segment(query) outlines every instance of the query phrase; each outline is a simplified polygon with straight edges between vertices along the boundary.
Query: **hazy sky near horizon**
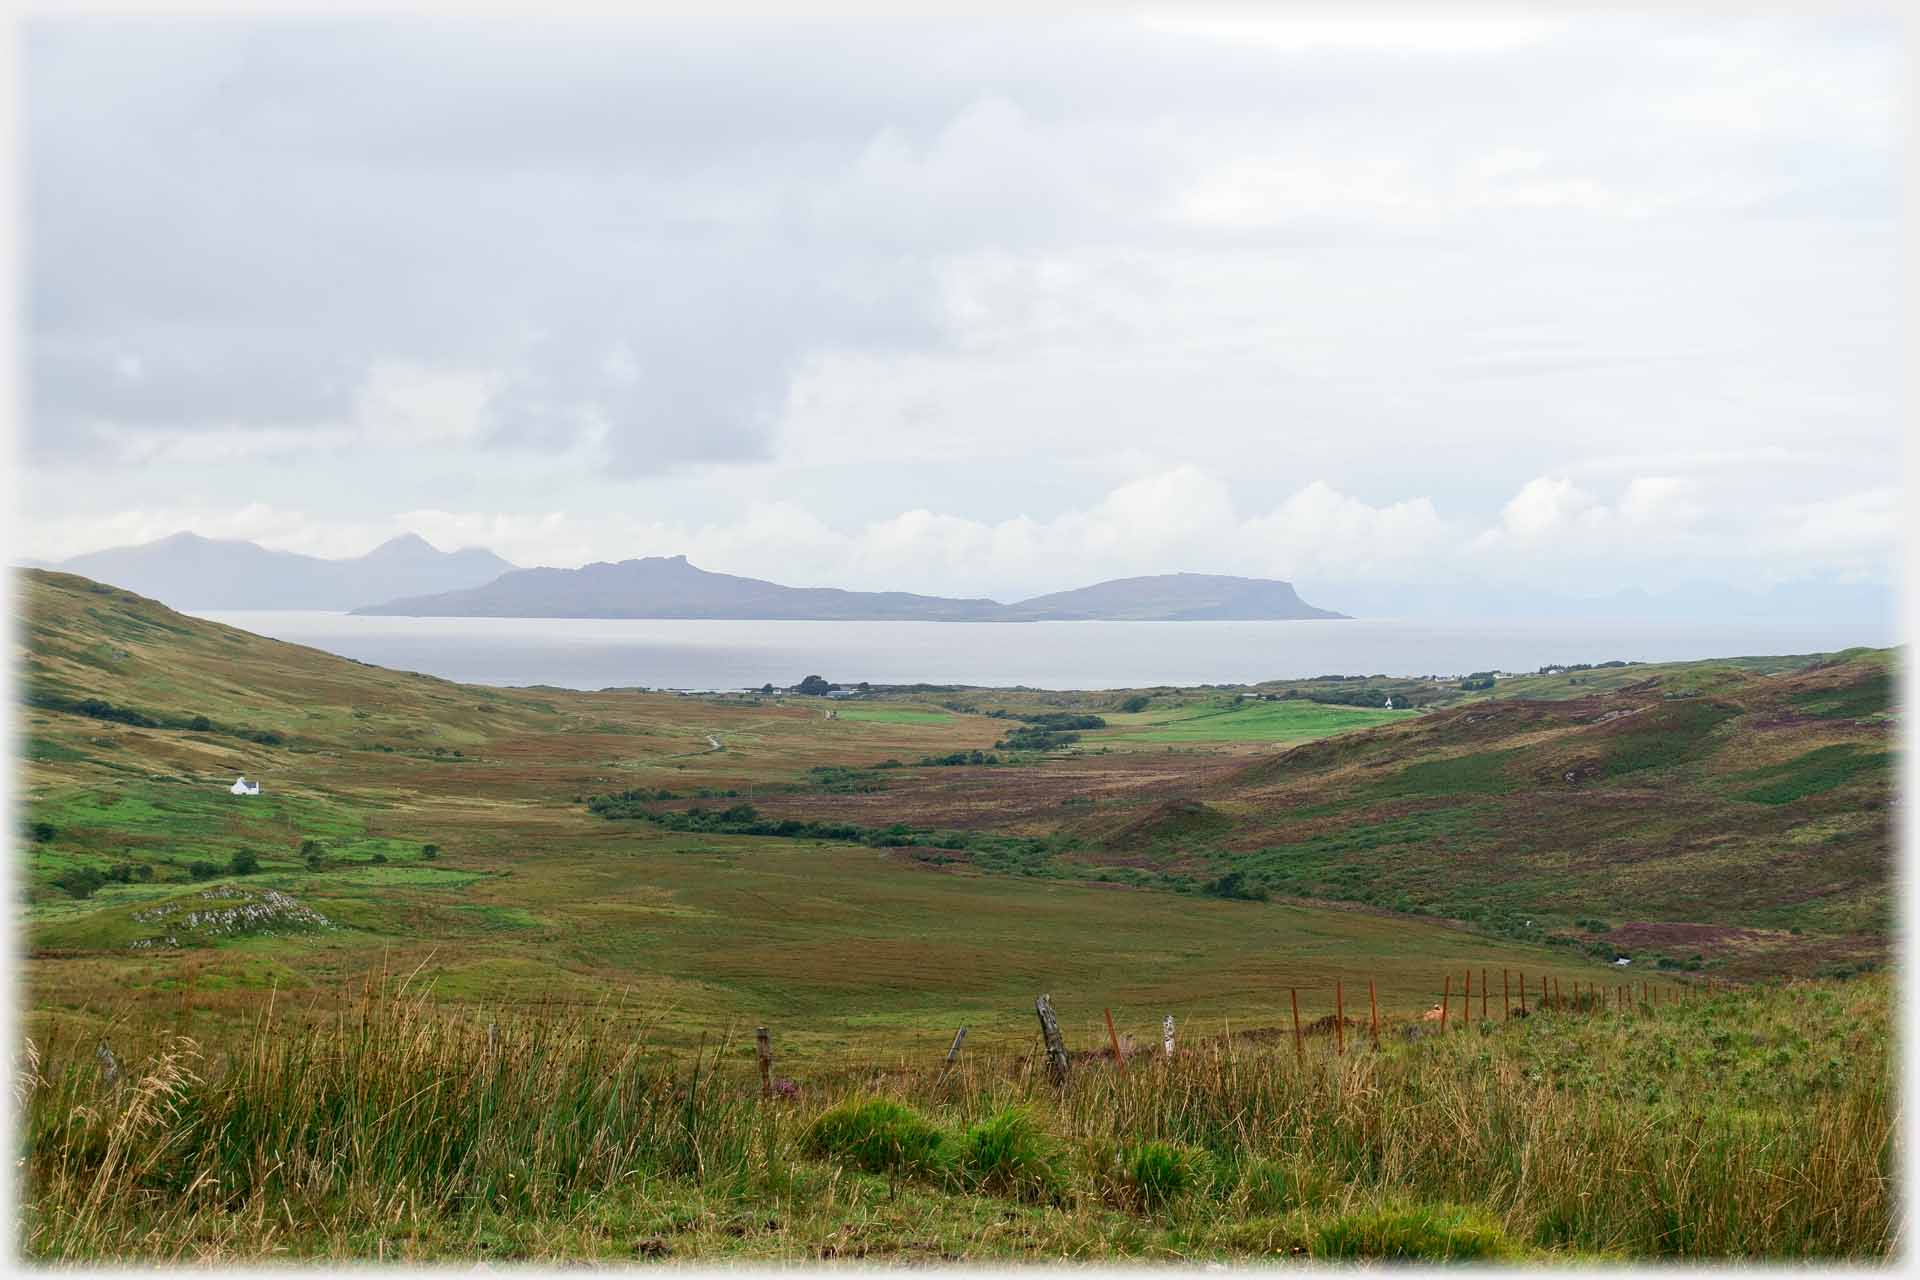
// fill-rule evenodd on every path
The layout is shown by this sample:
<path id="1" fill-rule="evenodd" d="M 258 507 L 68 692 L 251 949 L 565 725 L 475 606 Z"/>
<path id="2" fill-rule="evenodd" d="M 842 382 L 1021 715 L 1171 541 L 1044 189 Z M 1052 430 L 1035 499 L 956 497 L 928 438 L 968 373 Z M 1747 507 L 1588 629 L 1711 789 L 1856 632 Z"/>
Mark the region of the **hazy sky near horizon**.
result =
<path id="1" fill-rule="evenodd" d="M 402 530 L 540 565 L 683 552 L 704 567 L 804 583 L 1012 598 L 1113 576 L 1190 569 L 1337 583 L 1471 579 L 1601 590 L 1702 578 L 1891 580 L 1902 527 L 1897 315 L 1902 47 L 1893 19 L 1493 13 L 1429 5 L 1420 16 L 1086 17 L 1052 20 L 570 23 L 41 19 L 23 28 L 22 555 L 52 559 L 186 529 L 324 555 L 355 554 Z"/>

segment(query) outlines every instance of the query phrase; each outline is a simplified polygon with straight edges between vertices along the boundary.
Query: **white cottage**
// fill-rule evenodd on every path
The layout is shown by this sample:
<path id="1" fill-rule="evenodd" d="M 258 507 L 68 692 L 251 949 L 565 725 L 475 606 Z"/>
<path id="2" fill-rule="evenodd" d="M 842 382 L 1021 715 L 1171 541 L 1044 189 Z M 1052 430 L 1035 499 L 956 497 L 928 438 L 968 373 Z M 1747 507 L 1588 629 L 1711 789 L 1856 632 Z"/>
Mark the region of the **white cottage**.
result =
<path id="1" fill-rule="evenodd" d="M 260 787 L 258 783 L 249 784 L 243 776 L 239 776 L 229 789 L 231 794 L 241 796 L 260 795 Z"/>

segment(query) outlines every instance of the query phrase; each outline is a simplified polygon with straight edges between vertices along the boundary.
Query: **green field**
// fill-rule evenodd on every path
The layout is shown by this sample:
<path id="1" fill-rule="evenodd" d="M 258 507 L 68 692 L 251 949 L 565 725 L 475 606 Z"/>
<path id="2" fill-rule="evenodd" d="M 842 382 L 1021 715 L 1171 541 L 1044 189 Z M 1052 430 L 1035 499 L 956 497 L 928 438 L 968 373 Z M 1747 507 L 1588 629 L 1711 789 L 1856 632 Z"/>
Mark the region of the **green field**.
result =
<path id="1" fill-rule="evenodd" d="M 1196 710 L 1171 716 L 1150 712 L 1106 715 L 1111 730 L 1093 739 L 1102 742 L 1110 737 L 1128 742 L 1163 743 L 1247 742 L 1282 744 L 1301 743 L 1409 717 L 1416 713 L 1328 705 L 1299 700 L 1278 702 L 1256 702 L 1228 708 Z"/>

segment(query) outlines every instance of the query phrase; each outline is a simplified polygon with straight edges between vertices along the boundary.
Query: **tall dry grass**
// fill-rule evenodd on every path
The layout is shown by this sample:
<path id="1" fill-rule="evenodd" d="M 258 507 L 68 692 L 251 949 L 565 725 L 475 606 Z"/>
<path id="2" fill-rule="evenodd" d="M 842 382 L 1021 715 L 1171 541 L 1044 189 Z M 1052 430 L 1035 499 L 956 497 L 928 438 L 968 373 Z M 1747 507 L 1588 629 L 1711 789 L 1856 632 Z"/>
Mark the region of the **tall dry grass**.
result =
<path id="1" fill-rule="evenodd" d="M 936 1159 L 894 1174 L 955 1198 L 1047 1192 L 1056 1240 L 1098 1239 L 1115 1207 L 1166 1224 L 1199 1251 L 1234 1252 L 1288 1213 L 1304 1224 L 1381 1205 L 1442 1214 L 1470 1209 L 1519 1247 L 1627 1257 L 1880 1257 L 1892 1249 L 1896 1209 L 1891 1174 L 1897 1107 L 1887 1048 L 1887 983 L 1722 994 L 1666 1009 L 1546 1017 L 1336 1055 L 1320 1040 L 1307 1053 L 1222 1039 L 1127 1064 L 1083 1063 L 1058 1091 L 1031 1062 L 973 1060 L 952 1071 L 863 1065 L 803 1082 L 799 1100 L 761 1100 L 747 1044 L 675 1056 L 574 1012 L 489 1021 L 374 988 L 331 1018 L 262 1023 L 216 1058 L 179 1036 L 124 1054 L 114 1080 L 91 1044 L 29 1046 L 16 1069 L 16 1103 L 24 1107 L 23 1248 L 36 1258 L 193 1260 L 272 1253 L 348 1253 L 374 1227 L 428 1232 L 485 1214 L 576 1223 L 612 1215 L 678 1188 L 744 1204 L 793 1204 L 819 1186 L 804 1170 L 851 1171 L 815 1120 L 852 1099 L 879 1097 L 907 1107 L 976 1168 L 965 1183 L 929 1181 Z M 1027 1161 L 1020 1178 L 995 1178 L 1003 1161 Z"/>

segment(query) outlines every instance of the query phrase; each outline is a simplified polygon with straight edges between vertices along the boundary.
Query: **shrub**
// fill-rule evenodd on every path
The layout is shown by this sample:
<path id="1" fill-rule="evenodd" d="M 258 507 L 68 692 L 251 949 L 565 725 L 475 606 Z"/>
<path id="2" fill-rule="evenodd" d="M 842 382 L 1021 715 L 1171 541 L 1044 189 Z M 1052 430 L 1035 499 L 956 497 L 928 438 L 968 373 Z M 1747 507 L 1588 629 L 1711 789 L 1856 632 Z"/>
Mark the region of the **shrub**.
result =
<path id="1" fill-rule="evenodd" d="M 284 741 L 283 737 L 274 731 L 266 730 L 249 732 L 244 735 L 248 740 L 264 745 L 274 746 L 281 745 Z"/>
<path id="2" fill-rule="evenodd" d="M 970 1127 L 961 1137 L 954 1161 L 955 1173 L 964 1186 L 977 1190 L 986 1190 L 1035 1201 L 1060 1199 L 1065 1181 L 1059 1145 L 1045 1133 L 1024 1106 L 1008 1106 Z"/>
<path id="3" fill-rule="evenodd" d="M 433 860 L 438 858 L 440 851 L 438 844 L 429 843 L 422 846 L 421 855 L 422 859 L 427 860 Z"/>
<path id="4" fill-rule="evenodd" d="M 79 900 L 89 898 L 102 884 L 106 883 L 107 878 L 95 868 L 72 868 L 53 878 L 52 883 Z"/>
<path id="5" fill-rule="evenodd" d="M 902 1103 L 881 1099 L 852 1099 L 818 1116 L 801 1140 L 802 1150 L 815 1157 L 832 1157 L 845 1164 L 869 1172 L 925 1176 L 937 1170 L 948 1135 L 938 1125 Z"/>
<path id="6" fill-rule="evenodd" d="M 831 691 L 834 686 L 818 675 L 808 675 L 794 688 L 797 693 L 810 696 L 822 696 Z"/>
<path id="7" fill-rule="evenodd" d="M 1204 1181 L 1203 1157 L 1199 1153 L 1164 1142 L 1149 1141 L 1121 1149 L 1118 1161 L 1120 1182 L 1126 1201 L 1144 1211 L 1158 1212 Z"/>
<path id="8" fill-rule="evenodd" d="M 1065 747 L 1079 741 L 1079 733 L 1069 731 L 1053 731 L 1044 729 L 1024 727 L 1011 732 L 994 745 L 1001 750 L 1018 750 L 1047 751 Z"/>
<path id="9" fill-rule="evenodd" d="M 1206 882 L 1200 890 L 1203 895 L 1230 900 L 1267 901 L 1270 895 L 1266 889 L 1250 882 L 1243 871 L 1232 870 L 1213 880 Z"/>
<path id="10" fill-rule="evenodd" d="M 53 824 L 43 821 L 36 821 L 29 824 L 28 831 L 31 840 L 36 843 L 47 843 L 53 840 L 57 834 L 57 830 Z"/>
<path id="11" fill-rule="evenodd" d="M 386 864 L 389 860 L 385 854 L 381 852 L 375 852 L 368 861 L 373 864 Z"/>
<path id="12" fill-rule="evenodd" d="M 203 715 L 196 715 L 188 723 L 188 729 L 197 732 L 207 732 L 214 728 L 209 718 Z"/>
<path id="13" fill-rule="evenodd" d="M 188 864 L 188 873 L 192 880 L 199 881 L 209 880 L 220 875 L 223 869 L 217 864 L 209 861 L 201 860 L 194 860 Z"/>
<path id="14" fill-rule="evenodd" d="M 1107 727 L 1106 721 L 1098 715 L 1074 713 L 1041 713 L 1020 715 L 1016 718 L 1035 728 L 1052 731 L 1069 731 L 1101 729 Z"/>
<path id="15" fill-rule="evenodd" d="M 1136 713 L 1146 710 L 1152 700 L 1146 695 L 1134 695 L 1127 698 L 1119 704 L 1119 710 L 1124 713 Z"/>
<path id="16" fill-rule="evenodd" d="M 238 876 L 254 874 L 260 870 L 260 861 L 257 854 L 251 850 L 243 848 L 235 852 L 230 859 L 228 869 L 231 874 Z"/>

